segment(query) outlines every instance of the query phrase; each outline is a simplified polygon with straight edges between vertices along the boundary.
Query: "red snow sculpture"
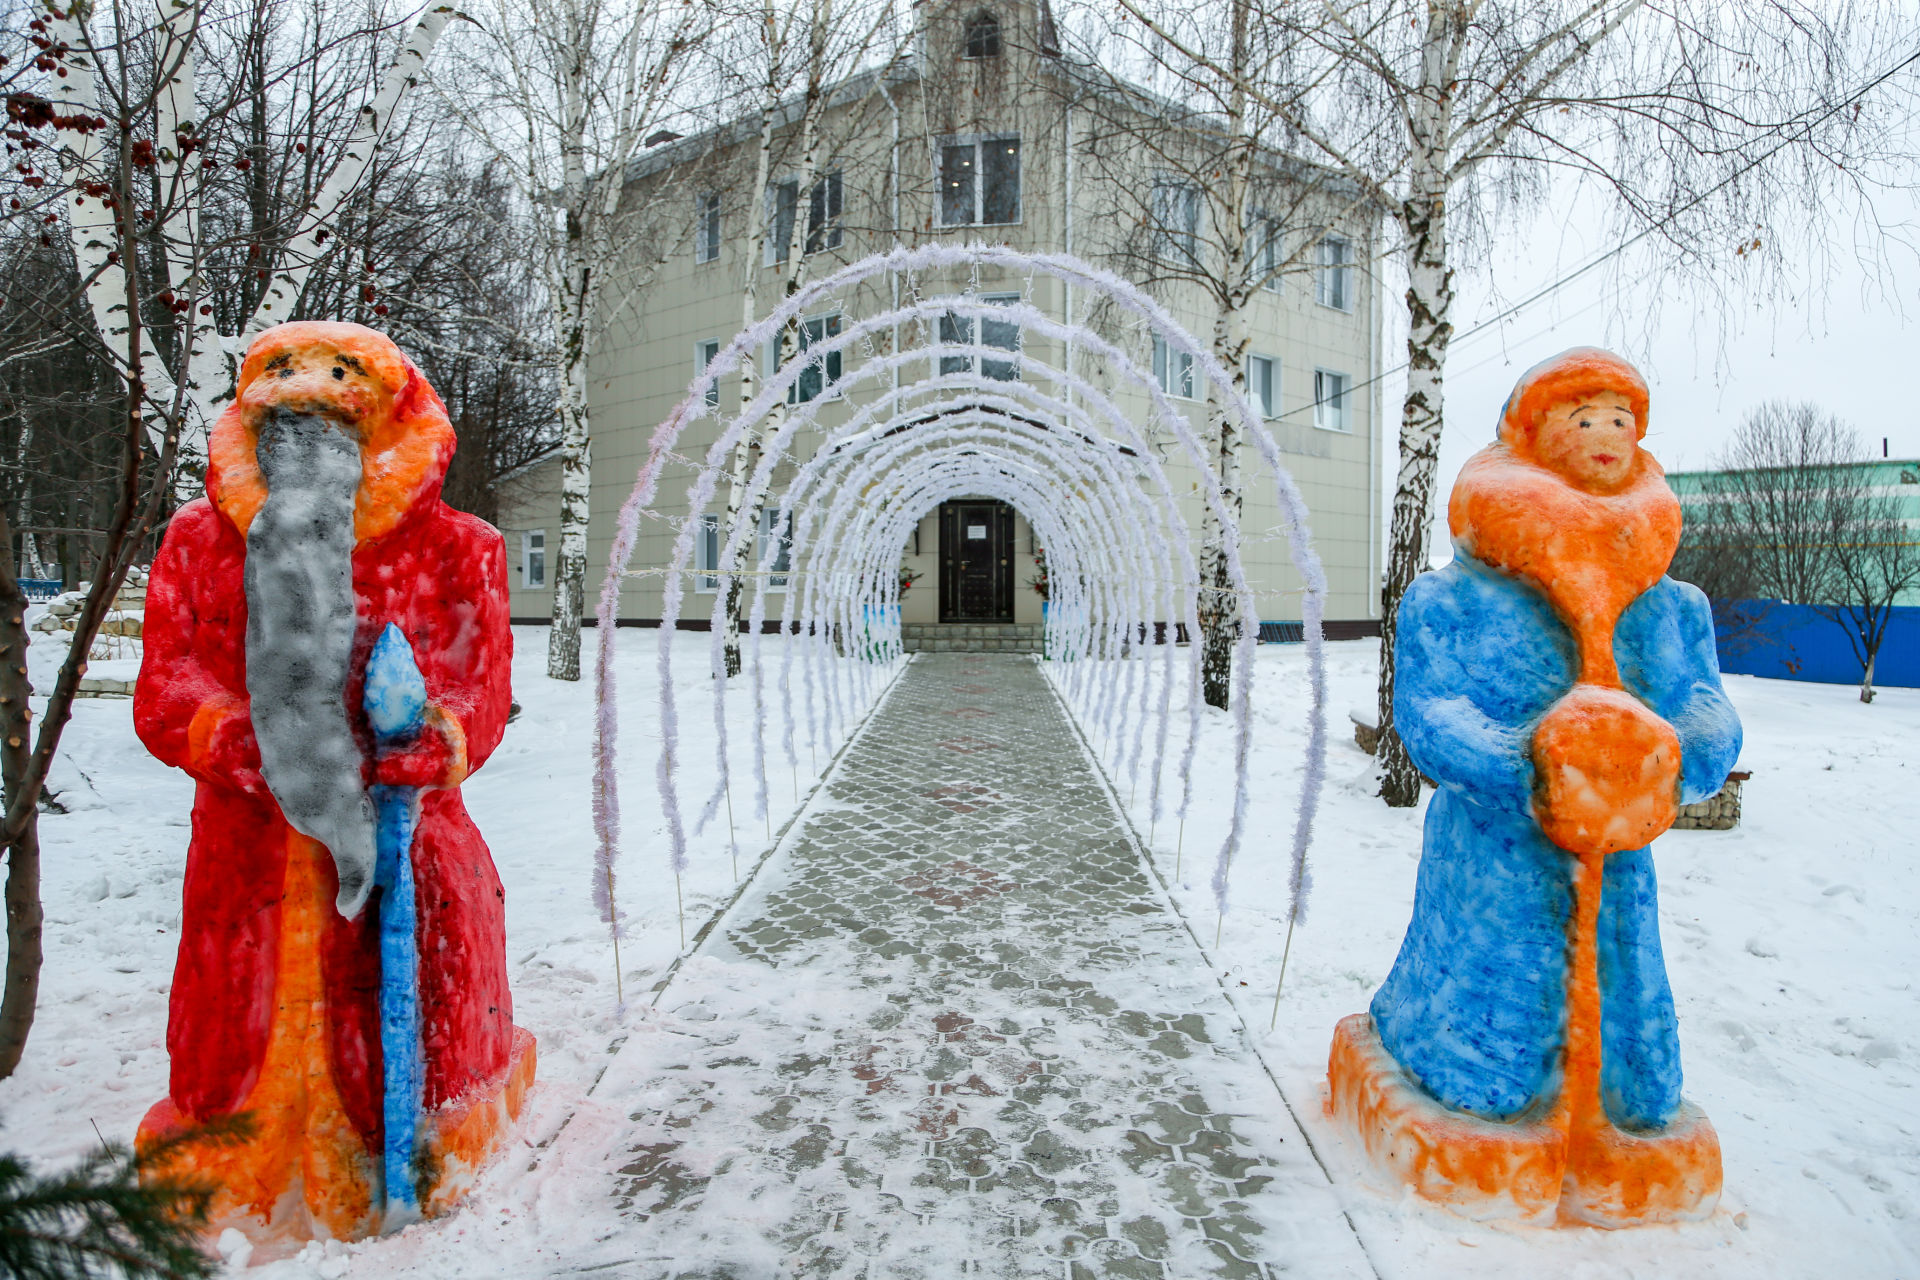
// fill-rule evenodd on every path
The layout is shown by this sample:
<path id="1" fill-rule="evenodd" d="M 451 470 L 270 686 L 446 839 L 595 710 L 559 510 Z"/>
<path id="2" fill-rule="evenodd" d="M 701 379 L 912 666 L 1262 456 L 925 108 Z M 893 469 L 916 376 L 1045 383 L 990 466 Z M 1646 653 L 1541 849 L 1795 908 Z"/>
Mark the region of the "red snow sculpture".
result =
<path id="1" fill-rule="evenodd" d="M 182 1158 L 221 1188 L 213 1219 L 262 1241 L 360 1237 L 446 1206 L 462 1192 L 518 1112 L 535 1067 L 533 1038 L 514 1026 L 504 958 L 503 888 L 457 788 L 500 743 L 510 705 L 508 592 L 501 534 L 439 499 L 456 440 L 440 399 L 390 339 L 356 324 L 291 322 L 262 333 L 243 360 L 236 398 L 212 431 L 206 493 L 172 518 L 150 577 L 134 723 L 151 752 L 197 779 L 169 1028 L 171 1091 L 141 1125 L 143 1144 L 182 1127 L 245 1113 L 252 1133 L 241 1143 L 197 1143 Z M 409 859 L 417 918 L 416 1006 L 414 1088 L 419 1137 L 404 1186 L 383 1171 L 388 1083 L 382 1031 L 381 895 L 374 892 L 377 817 L 368 788 L 413 806 Z M 426 708 L 404 738 L 374 737 L 363 706 L 368 655 L 388 624 L 397 624 L 425 682 Z"/>

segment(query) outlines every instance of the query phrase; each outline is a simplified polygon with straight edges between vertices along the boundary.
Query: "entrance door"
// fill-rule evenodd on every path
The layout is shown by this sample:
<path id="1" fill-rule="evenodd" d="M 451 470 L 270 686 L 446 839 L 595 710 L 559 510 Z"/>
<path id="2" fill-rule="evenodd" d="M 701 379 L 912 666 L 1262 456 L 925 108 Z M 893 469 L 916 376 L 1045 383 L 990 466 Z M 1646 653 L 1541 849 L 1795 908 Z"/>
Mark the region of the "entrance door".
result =
<path id="1" fill-rule="evenodd" d="M 940 510 L 941 577 L 940 588 L 940 621 L 944 623 L 1010 623 L 1013 619 L 1013 551 L 1014 511 L 1008 504 L 991 500 L 960 500 L 944 503 Z"/>

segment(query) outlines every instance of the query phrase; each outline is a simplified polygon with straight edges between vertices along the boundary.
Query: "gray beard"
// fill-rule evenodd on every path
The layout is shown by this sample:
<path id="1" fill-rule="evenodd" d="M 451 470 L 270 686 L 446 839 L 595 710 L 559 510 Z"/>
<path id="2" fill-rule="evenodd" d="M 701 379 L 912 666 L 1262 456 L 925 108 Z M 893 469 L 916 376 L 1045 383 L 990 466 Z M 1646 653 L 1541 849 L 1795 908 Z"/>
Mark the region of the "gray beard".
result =
<path id="1" fill-rule="evenodd" d="M 337 910 L 346 918 L 358 915 L 371 891 L 375 858 L 375 815 L 362 780 L 362 754 L 351 730 L 345 700 L 357 620 L 352 581 L 355 494 L 362 476 L 357 443 L 327 418 L 273 409 L 262 423 L 256 456 L 269 493 L 248 529 L 244 579 L 247 602 L 246 680 L 264 780 L 292 828 L 328 848 L 338 876 Z"/>

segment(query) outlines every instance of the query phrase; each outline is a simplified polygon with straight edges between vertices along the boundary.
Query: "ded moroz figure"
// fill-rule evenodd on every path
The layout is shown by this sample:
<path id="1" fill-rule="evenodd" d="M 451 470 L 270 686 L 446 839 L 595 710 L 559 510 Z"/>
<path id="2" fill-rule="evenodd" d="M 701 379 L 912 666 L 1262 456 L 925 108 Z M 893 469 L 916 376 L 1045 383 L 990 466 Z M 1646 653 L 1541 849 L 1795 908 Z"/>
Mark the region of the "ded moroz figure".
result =
<path id="1" fill-rule="evenodd" d="M 197 779 L 179 948 L 169 1010 L 170 1093 L 142 1123 L 142 1143 L 234 1115 L 247 1117 L 247 1137 L 187 1143 L 177 1158 L 219 1189 L 211 1220 L 266 1244 L 364 1236 L 440 1210 L 462 1193 L 518 1112 L 535 1067 L 533 1038 L 513 1025 L 504 954 L 504 895 L 488 850 L 462 804 L 459 786 L 500 743 L 508 711 L 511 646 L 504 546 L 497 530 L 442 503 L 439 490 L 456 443 L 443 404 L 412 363 L 384 336 L 355 324 L 307 322 L 277 326 L 255 340 L 242 365 L 236 399 L 212 430 L 206 494 L 174 515 L 151 571 L 134 723 L 151 752 Z"/>
<path id="2" fill-rule="evenodd" d="M 1328 1106 L 1374 1159 L 1425 1197 L 1470 1214 L 1617 1227 L 1703 1217 L 1716 1206 L 1722 1179 L 1718 1139 L 1702 1111 L 1683 1100 L 1677 1024 L 1660 946 L 1651 841 L 1671 826 L 1678 808 L 1719 790 L 1740 752 L 1740 723 L 1721 686 L 1709 603 L 1697 589 L 1664 576 L 1680 537 L 1681 511 L 1660 467 L 1642 447 L 1650 397 L 1641 375 L 1617 355 L 1582 347 L 1547 360 L 1522 376 L 1503 409 L 1498 438 L 1464 466 L 1448 505 L 1455 560 L 1413 582 L 1399 606 L 1394 723 L 1418 768 L 1439 785 L 1427 816 L 1412 919 L 1396 962 L 1369 1010 L 1341 1021 L 1330 1053 Z"/>

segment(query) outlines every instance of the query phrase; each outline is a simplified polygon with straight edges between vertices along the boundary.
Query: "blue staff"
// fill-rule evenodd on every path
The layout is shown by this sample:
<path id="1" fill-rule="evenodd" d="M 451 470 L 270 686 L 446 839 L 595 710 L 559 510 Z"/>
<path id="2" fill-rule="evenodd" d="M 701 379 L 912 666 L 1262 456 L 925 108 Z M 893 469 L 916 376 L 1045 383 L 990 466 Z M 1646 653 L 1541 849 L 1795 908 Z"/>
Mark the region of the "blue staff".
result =
<path id="1" fill-rule="evenodd" d="M 411 847 L 419 813 L 420 787 L 376 785 L 369 790 L 377 813 L 376 885 L 381 889 L 379 910 L 380 984 L 379 1007 L 384 1070 L 383 1098 L 385 1215 L 382 1226 L 388 1230 L 419 1217 L 414 1165 L 423 1103 L 423 1079 L 415 896 Z M 363 704 L 378 748 L 406 743 L 424 723 L 427 700 L 424 682 L 405 634 L 391 622 L 378 638 L 367 664 Z"/>

